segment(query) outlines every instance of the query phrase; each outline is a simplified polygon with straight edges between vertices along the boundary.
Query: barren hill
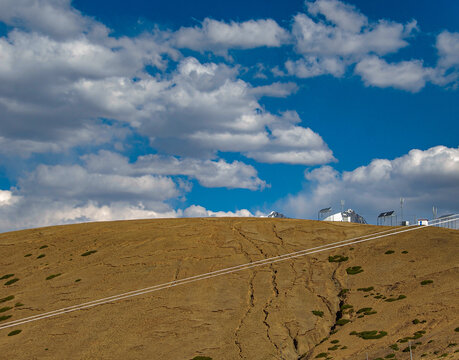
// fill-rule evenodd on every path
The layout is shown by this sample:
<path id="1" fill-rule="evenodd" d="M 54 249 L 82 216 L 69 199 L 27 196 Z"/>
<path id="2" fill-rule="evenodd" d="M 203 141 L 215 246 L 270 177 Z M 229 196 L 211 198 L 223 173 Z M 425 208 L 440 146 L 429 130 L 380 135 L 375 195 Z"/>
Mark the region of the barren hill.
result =
<path id="1" fill-rule="evenodd" d="M 459 359 L 459 299 L 458 295 L 459 265 L 459 232 L 455 230 L 424 228 L 316 253 L 189 283 L 7 328 L 1 327 L 12 321 L 78 304 L 242 264 L 391 229 L 377 226 L 284 219 L 205 218 L 107 222 L 51 227 L 0 234 L 0 358 L 5 359 L 189 359 L 199 356 L 221 359 L 365 359 L 368 352 L 368 359 L 409 359 L 407 348 L 410 342 L 416 359 Z"/>

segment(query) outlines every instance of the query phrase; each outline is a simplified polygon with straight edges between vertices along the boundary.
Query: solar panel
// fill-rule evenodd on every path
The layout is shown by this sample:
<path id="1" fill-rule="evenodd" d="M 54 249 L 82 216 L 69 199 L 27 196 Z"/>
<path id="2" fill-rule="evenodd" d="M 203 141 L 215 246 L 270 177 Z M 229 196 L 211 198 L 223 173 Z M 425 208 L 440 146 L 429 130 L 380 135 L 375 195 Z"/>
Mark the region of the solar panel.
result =
<path id="1" fill-rule="evenodd" d="M 393 211 L 388 211 L 386 212 L 382 212 L 378 217 L 378 218 L 390 216 L 395 212 Z"/>

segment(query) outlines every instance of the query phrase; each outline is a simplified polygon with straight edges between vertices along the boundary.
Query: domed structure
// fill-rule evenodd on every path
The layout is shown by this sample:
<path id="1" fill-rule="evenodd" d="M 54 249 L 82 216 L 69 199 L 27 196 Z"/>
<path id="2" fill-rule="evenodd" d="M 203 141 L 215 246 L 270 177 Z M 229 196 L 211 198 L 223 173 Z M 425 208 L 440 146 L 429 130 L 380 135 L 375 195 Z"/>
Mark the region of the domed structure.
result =
<path id="1" fill-rule="evenodd" d="M 324 221 L 333 221 L 350 222 L 363 224 L 367 224 L 366 220 L 360 215 L 355 212 L 355 211 L 351 209 L 346 209 L 348 210 L 331 215 L 325 218 Z"/>

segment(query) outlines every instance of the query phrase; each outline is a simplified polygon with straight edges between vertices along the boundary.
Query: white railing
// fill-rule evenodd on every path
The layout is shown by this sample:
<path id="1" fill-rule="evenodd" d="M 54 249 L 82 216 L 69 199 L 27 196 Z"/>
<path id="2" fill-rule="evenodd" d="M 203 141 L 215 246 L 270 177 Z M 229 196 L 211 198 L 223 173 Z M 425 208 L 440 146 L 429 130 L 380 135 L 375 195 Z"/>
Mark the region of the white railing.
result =
<path id="1" fill-rule="evenodd" d="M 428 221 L 429 226 L 440 227 L 458 230 L 459 222 L 459 214 L 450 214 L 452 215 L 448 215 L 444 216 L 431 220 Z"/>

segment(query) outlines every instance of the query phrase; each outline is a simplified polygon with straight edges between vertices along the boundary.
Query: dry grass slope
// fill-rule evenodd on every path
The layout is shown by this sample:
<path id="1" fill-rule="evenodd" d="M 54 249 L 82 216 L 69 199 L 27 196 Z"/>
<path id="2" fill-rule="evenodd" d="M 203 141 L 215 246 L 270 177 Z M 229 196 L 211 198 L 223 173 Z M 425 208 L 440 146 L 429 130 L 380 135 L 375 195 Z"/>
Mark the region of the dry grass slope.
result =
<path id="1" fill-rule="evenodd" d="M 0 357 L 7 359 L 285 359 L 365 359 L 365 352 L 372 359 L 408 359 L 407 347 L 410 340 L 417 359 L 459 358 L 458 277 L 459 232 L 445 229 L 425 228 L 395 236 L 316 254 L 201 281 L 14 327 L 0 330 Z M 226 219 L 176 219 L 109 222 L 52 227 L 0 234 L 0 293 L 1 311 L 0 324 L 68 306 L 244 263 L 380 231 L 381 227 L 365 225 L 285 219 Z"/>

